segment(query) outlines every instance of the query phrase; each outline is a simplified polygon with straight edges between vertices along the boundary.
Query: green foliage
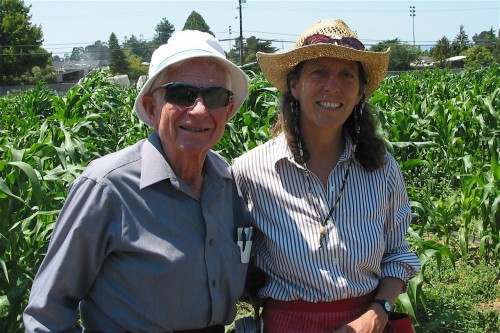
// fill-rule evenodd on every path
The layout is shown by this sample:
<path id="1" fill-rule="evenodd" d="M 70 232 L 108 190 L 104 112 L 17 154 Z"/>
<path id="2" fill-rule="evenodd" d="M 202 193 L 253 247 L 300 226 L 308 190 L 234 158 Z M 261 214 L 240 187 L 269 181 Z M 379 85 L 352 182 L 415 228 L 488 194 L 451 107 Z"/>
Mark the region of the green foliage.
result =
<path id="1" fill-rule="evenodd" d="M 260 69 L 256 63 L 256 53 L 258 52 L 273 53 L 277 51 L 277 49 L 273 47 L 271 41 L 262 41 L 254 36 L 252 36 L 246 39 L 243 39 L 243 46 L 242 50 L 243 54 L 243 60 L 241 63 L 240 48 L 241 43 L 239 38 L 236 39 L 235 42 L 228 55 L 228 59 L 235 63 L 244 65 L 253 64 L 249 69 L 248 66 L 244 67 L 255 72 L 260 72 Z"/>
<path id="2" fill-rule="evenodd" d="M 135 88 L 125 90 L 107 80 L 108 75 L 103 72 L 97 72 L 69 90 L 65 95 L 60 96 L 41 85 L 31 91 L 0 98 L 0 190 L 0 291 L 0 332 L 23 332 L 20 316 L 27 303 L 29 288 L 46 250 L 51 233 L 58 214 L 66 197 L 68 187 L 75 178 L 92 159 L 117 150 L 148 135 L 149 129 L 139 121 L 131 109 L 137 92 Z"/>
<path id="3" fill-rule="evenodd" d="M 0 83 L 5 84 L 17 84 L 21 75 L 29 75 L 30 70 L 34 65 L 43 68 L 50 64 L 51 57 L 49 53 L 41 48 L 43 37 L 41 27 L 30 24 L 31 17 L 29 13 L 30 7 L 25 5 L 23 0 L 2 0 L 0 3 Z"/>
<path id="4" fill-rule="evenodd" d="M 124 49 L 128 54 L 139 57 L 141 61 L 148 61 L 151 59 L 152 53 L 154 49 L 150 42 L 140 39 L 139 39 L 133 35 L 122 45 Z"/>
<path id="5" fill-rule="evenodd" d="M 450 262 L 444 262 L 440 268 L 435 260 L 428 263 L 428 277 L 434 282 L 425 286 L 429 311 L 419 313 L 423 320 L 422 331 L 435 333 L 460 332 L 476 333 L 491 332 L 500 332 L 500 309 L 495 310 L 491 305 L 496 303 L 498 308 L 498 297 L 500 293 L 500 285 L 498 281 L 500 270 L 498 266 L 493 266 L 484 261 L 472 265 L 460 259 L 453 268 Z"/>
<path id="6" fill-rule="evenodd" d="M 247 72 L 252 78 L 249 91 L 249 97 L 245 102 L 238 112 L 227 124 L 225 133 L 222 138 L 214 148 L 217 151 L 230 162 L 235 158 L 247 151 L 267 141 L 270 137 L 270 131 L 276 117 L 278 98 L 277 89 L 271 86 L 264 78 L 262 74 L 256 75 L 250 72 Z"/>
<path id="7" fill-rule="evenodd" d="M 395 154 L 401 162 L 408 184 L 409 193 L 415 207 L 415 223 L 419 226 L 421 235 L 425 232 L 437 233 L 448 244 L 460 247 L 463 256 L 467 253 L 469 238 L 478 239 L 485 254 L 497 261 L 500 257 L 497 245 L 499 241 L 498 210 L 500 191 L 498 175 L 498 160 L 500 145 L 498 107 L 500 100 L 500 65 L 494 64 L 490 68 L 466 71 L 456 74 L 446 71 L 429 71 L 409 73 L 387 79 L 372 101 L 383 110 L 379 115 L 383 128 Z"/>
<path id="8" fill-rule="evenodd" d="M 472 39 L 477 46 L 483 46 L 487 48 L 493 56 L 496 62 L 500 64 L 500 35 L 495 36 L 495 33 L 492 27 L 489 31 L 482 31 L 481 33 L 473 35 Z"/>
<path id="9" fill-rule="evenodd" d="M 122 48 L 119 44 L 118 40 L 115 34 L 111 33 L 109 40 L 109 65 L 110 71 L 114 74 L 124 74 L 128 73 L 129 69 L 129 64 L 127 60 L 124 52 Z"/>
<path id="10" fill-rule="evenodd" d="M 445 68 L 449 66 L 449 63 L 445 61 L 452 56 L 453 56 L 453 51 L 449 41 L 446 37 L 442 37 L 430 51 L 430 53 L 434 60 L 438 63 L 438 67 L 441 68 Z"/>
<path id="11" fill-rule="evenodd" d="M 109 49 L 107 45 L 99 40 L 97 40 L 91 45 L 86 46 L 85 49 L 85 55 L 84 60 L 107 60 L 109 56 Z"/>
<path id="12" fill-rule="evenodd" d="M 203 18 L 198 12 L 194 11 L 192 11 L 192 12 L 187 19 L 184 26 L 182 30 L 196 30 L 209 33 L 213 36 L 215 36 L 215 35 L 210 29 L 210 28 Z"/>
<path id="13" fill-rule="evenodd" d="M 370 48 L 370 51 L 377 52 L 385 52 L 389 47 L 391 50 L 391 54 L 389 62 L 389 71 L 395 71 L 410 70 L 410 64 L 414 62 L 418 57 L 420 53 L 419 49 L 413 46 L 400 42 L 398 38 L 393 40 L 391 40 L 380 42 Z"/>
<path id="14" fill-rule="evenodd" d="M 46 82 L 55 82 L 57 77 L 54 67 L 48 65 L 44 68 L 41 68 L 37 66 L 34 66 L 31 71 L 32 71 L 33 77 L 33 82 L 45 81 Z"/>
<path id="15" fill-rule="evenodd" d="M 461 24 L 459 32 L 453 41 L 451 45 L 452 53 L 454 55 L 458 55 L 469 48 L 470 44 L 467 33 L 465 32 L 463 24 L 462 26 Z"/>
<path id="16" fill-rule="evenodd" d="M 500 168 L 499 164 L 500 134 L 498 107 L 500 103 L 500 66 L 495 64 L 487 68 L 469 70 L 456 74 L 440 70 L 407 73 L 386 79 L 369 102 L 376 107 L 382 131 L 405 176 L 412 209 L 412 223 L 408 239 L 422 262 L 423 272 L 409 283 L 407 292 L 399 297 L 397 308 L 411 314 L 419 332 L 498 332 L 498 313 L 487 307 L 500 295 L 498 290 L 500 251 Z M 141 123 L 132 110 L 137 91 L 135 87 L 126 90 L 108 81 L 108 73 L 96 72 L 63 95 L 57 95 L 41 84 L 32 90 L 0 98 L 0 214 L 3 218 L 0 222 L 0 332 L 22 332 L 21 313 L 26 305 L 32 280 L 44 255 L 53 226 L 66 197 L 68 186 L 91 160 L 129 145 L 147 136 L 150 129 Z M 250 95 L 240 110 L 227 125 L 225 134 L 215 148 L 229 161 L 269 139 L 271 127 L 276 117 L 279 94 L 259 73 L 247 72 L 250 77 Z"/>
<path id="17" fill-rule="evenodd" d="M 466 56 L 465 60 L 464 60 L 466 68 L 479 68 L 483 67 L 488 66 L 495 62 L 495 59 L 487 48 L 483 46 L 474 46 L 462 52 L 462 55 Z"/>
<path id="18" fill-rule="evenodd" d="M 161 45 L 167 42 L 170 37 L 171 37 L 175 30 L 174 26 L 165 18 L 163 18 L 157 25 L 155 28 L 155 34 L 152 43 L 154 48 L 156 48 Z M 149 59 L 146 60 L 149 61 Z"/>

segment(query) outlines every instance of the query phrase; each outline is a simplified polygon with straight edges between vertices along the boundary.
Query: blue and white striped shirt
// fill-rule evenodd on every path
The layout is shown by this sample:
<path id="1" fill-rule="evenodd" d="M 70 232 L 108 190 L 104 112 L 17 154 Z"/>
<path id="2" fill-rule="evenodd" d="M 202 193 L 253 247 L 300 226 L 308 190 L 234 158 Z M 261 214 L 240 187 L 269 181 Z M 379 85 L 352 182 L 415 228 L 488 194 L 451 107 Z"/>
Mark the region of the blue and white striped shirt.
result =
<path id="1" fill-rule="evenodd" d="M 305 168 L 294 161 L 283 134 L 236 159 L 233 166 L 235 178 L 246 200 L 255 224 L 261 232 L 255 237 L 255 249 L 256 263 L 270 277 L 258 296 L 281 300 L 304 300 L 309 302 L 332 301 L 364 295 L 375 289 L 383 277 L 396 277 L 406 282 L 420 272 L 420 263 L 415 254 L 410 251 L 405 235 L 410 223 L 410 207 L 401 171 L 392 155 L 387 153 L 387 164 L 373 172 L 365 171 L 356 160 L 352 163 L 348 180 L 340 201 L 333 214 L 333 221 L 328 222 L 328 230 L 323 241 L 323 247 L 319 248 L 320 224 L 336 199 L 347 167 L 354 148 L 351 141 L 347 140 L 346 148 L 337 165 L 330 174 L 326 192 L 317 177 L 311 174 L 311 188 L 316 202 L 311 202 Z M 316 208 L 321 204 L 321 212 Z"/>

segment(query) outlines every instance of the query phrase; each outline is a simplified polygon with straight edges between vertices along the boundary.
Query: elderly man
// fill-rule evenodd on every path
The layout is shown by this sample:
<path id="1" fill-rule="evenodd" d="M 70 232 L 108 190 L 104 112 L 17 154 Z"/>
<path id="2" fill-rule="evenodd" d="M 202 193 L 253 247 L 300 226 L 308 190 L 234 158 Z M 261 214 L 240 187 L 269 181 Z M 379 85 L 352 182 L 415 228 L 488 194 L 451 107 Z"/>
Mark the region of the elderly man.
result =
<path id="1" fill-rule="evenodd" d="M 136 99 L 134 108 L 139 117 L 155 130 L 150 137 L 132 146 L 94 161 L 73 184 L 55 227 L 46 256 L 33 283 L 29 303 L 24 314 L 24 324 L 28 332 L 224 332 L 224 325 L 232 322 L 236 312 L 235 302 L 242 293 L 247 266 L 247 252 L 237 245 L 237 235 L 248 237 L 250 222 L 226 162 L 211 150 L 223 134 L 225 125 L 241 106 L 248 93 L 248 79 L 240 69 L 225 58 L 223 50 L 218 41 L 209 34 L 196 31 L 183 31 L 171 37 L 168 43 L 159 47 L 152 56 L 148 78 Z"/>

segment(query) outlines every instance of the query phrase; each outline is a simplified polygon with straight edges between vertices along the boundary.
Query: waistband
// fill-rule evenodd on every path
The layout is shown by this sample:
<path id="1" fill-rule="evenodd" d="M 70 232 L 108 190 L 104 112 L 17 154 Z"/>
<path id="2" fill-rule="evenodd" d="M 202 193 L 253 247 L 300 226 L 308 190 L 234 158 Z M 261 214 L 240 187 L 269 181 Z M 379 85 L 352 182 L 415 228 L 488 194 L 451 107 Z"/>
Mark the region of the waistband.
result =
<path id="1" fill-rule="evenodd" d="M 215 325 L 217 326 L 212 326 L 200 329 L 189 330 L 177 331 L 172 332 L 174 333 L 224 333 L 225 331 L 225 327 L 221 325 Z M 85 330 L 86 333 L 102 333 L 100 332 L 89 331 Z M 124 333 L 128 333 L 130 332 L 126 332 Z"/>
<path id="2" fill-rule="evenodd" d="M 174 333 L 223 333 L 226 331 L 225 330 L 224 326 L 220 325 L 215 325 L 217 326 L 212 326 L 200 329 L 188 330 L 178 331 L 174 331 Z"/>
<path id="3" fill-rule="evenodd" d="M 371 292 L 371 293 L 358 297 L 329 302 L 320 302 L 314 303 L 301 300 L 287 301 L 281 301 L 268 298 L 264 299 L 264 308 L 271 310 L 281 310 L 305 312 L 339 312 L 353 310 L 353 308 L 366 307 L 370 305 L 375 296 L 376 291 Z"/>

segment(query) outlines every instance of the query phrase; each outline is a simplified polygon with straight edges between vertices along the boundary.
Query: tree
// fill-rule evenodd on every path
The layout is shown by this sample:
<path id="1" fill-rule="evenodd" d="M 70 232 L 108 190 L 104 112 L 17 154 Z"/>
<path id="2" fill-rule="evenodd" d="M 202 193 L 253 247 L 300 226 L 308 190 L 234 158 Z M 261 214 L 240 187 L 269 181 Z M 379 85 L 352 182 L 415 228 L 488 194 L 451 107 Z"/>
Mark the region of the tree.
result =
<path id="1" fill-rule="evenodd" d="M 128 63 L 124 52 L 120 45 L 116 36 L 114 33 L 111 33 L 109 40 L 109 65 L 111 73 L 116 74 L 127 74 L 129 70 L 129 63 Z"/>
<path id="2" fill-rule="evenodd" d="M 139 57 L 143 61 L 149 62 L 152 55 L 152 50 L 154 49 L 149 42 L 139 39 L 133 35 L 128 39 L 127 38 L 124 44 L 123 43 L 123 48 L 128 51 L 132 55 Z"/>
<path id="3" fill-rule="evenodd" d="M 84 56 L 85 50 L 83 47 L 74 47 L 68 60 L 71 61 L 80 61 L 84 60 Z"/>
<path id="4" fill-rule="evenodd" d="M 252 36 L 247 39 L 243 39 L 243 64 L 246 64 L 256 63 L 256 53 L 258 52 L 275 53 L 278 49 L 272 46 L 272 43 L 269 41 L 262 41 L 254 36 Z M 240 39 L 238 38 L 228 54 L 228 59 L 236 64 L 240 64 Z M 259 71 L 259 67 L 255 64 L 256 65 L 249 68 L 255 71 Z"/>
<path id="5" fill-rule="evenodd" d="M 84 55 L 84 59 L 87 60 L 107 60 L 109 57 L 109 49 L 107 45 L 99 40 L 94 43 L 94 44 L 86 46 L 85 48 Z"/>
<path id="6" fill-rule="evenodd" d="M 479 46 L 483 46 L 488 49 L 498 63 L 500 63 L 500 29 L 496 38 L 495 34 L 492 27 L 489 31 L 483 31 L 479 34 L 475 34 L 472 38 L 474 44 Z"/>
<path id="7" fill-rule="evenodd" d="M 419 49 L 413 46 L 403 43 L 398 39 L 383 41 L 378 43 L 370 48 L 370 51 L 377 52 L 385 52 L 389 47 L 391 50 L 389 64 L 389 70 L 394 71 L 400 71 L 407 70 L 411 69 L 411 63 L 415 62 L 418 58 L 421 53 Z"/>
<path id="8" fill-rule="evenodd" d="M 137 79 L 142 75 L 146 75 L 148 71 L 148 66 L 144 65 L 144 63 L 143 59 L 136 55 L 131 53 L 130 52 L 129 50 L 125 50 L 126 57 L 127 61 L 129 64 L 129 69 L 128 74 L 130 79 Z"/>
<path id="9" fill-rule="evenodd" d="M 167 42 L 170 37 L 171 37 L 175 30 L 172 24 L 168 23 L 170 22 L 164 18 L 157 25 L 155 29 L 155 34 L 152 43 L 153 48 L 155 48 Z"/>
<path id="10" fill-rule="evenodd" d="M 464 51 L 462 54 L 467 57 L 464 59 L 465 67 L 468 68 L 476 68 L 485 67 L 491 65 L 495 60 L 490 51 L 485 47 L 480 45 L 476 45 Z"/>
<path id="11" fill-rule="evenodd" d="M 187 19 L 184 26 L 182 30 L 196 30 L 209 33 L 210 34 L 215 37 L 215 35 L 210 29 L 210 28 L 201 15 L 195 11 L 192 11 L 192 12 Z"/>
<path id="12" fill-rule="evenodd" d="M 433 58 L 436 62 L 438 67 L 442 68 L 446 67 L 450 65 L 451 64 L 445 60 L 452 56 L 452 50 L 449 41 L 446 37 L 442 37 L 436 44 L 436 46 L 430 50 L 430 53 Z"/>
<path id="13" fill-rule="evenodd" d="M 472 38 L 472 39 L 475 44 L 476 45 L 480 45 L 485 47 L 491 51 L 494 49 L 495 42 L 496 40 L 495 34 L 493 30 L 493 28 L 492 28 L 488 31 L 483 31 L 479 34 L 475 34 Z"/>
<path id="14" fill-rule="evenodd" d="M 37 26 L 30 23 L 31 15 L 29 14 L 31 6 L 25 6 L 24 0 L 2 0 L 0 3 L 0 82 L 7 83 L 18 83 L 22 75 L 30 75 L 32 67 L 44 68 L 51 63 L 51 55 L 41 47 L 43 40 L 43 34 L 40 26 Z"/>
<path id="15" fill-rule="evenodd" d="M 36 83 L 41 81 L 46 82 L 56 82 L 57 78 L 57 74 L 55 69 L 52 65 L 48 65 L 44 68 L 41 68 L 37 66 L 34 66 L 31 71 L 32 71 L 32 77 L 26 79 L 32 83 Z"/>
<path id="16" fill-rule="evenodd" d="M 452 56 L 456 56 L 459 55 L 470 47 L 470 41 L 468 40 L 468 36 L 465 31 L 463 25 L 461 25 L 460 28 L 458 35 L 456 36 L 451 45 L 451 48 Z"/>

